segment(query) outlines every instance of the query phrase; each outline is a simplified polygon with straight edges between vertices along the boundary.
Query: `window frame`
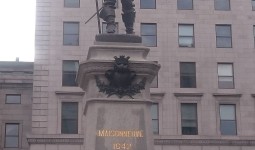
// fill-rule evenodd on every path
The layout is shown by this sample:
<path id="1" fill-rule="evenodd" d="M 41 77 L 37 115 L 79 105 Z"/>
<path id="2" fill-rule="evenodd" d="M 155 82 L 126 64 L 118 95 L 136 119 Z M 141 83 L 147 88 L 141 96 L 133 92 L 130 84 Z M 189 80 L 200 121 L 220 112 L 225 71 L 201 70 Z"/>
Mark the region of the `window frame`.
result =
<path id="1" fill-rule="evenodd" d="M 233 63 L 229 63 L 225 62 L 226 63 L 218 62 L 217 64 L 217 68 L 218 82 L 218 88 L 221 89 L 235 89 L 235 83 L 234 78 L 235 80 L 234 75 L 234 64 Z M 232 71 L 231 69 L 232 73 L 232 76 L 224 76 L 219 75 L 219 65 L 231 65 Z M 220 77 L 225 77 L 230 78 L 231 77 L 232 79 L 232 83 L 233 87 L 231 88 L 224 88 L 220 87 Z"/>
<path id="2" fill-rule="evenodd" d="M 76 77 L 78 72 L 78 67 L 75 73 L 65 73 L 64 66 L 64 62 L 71 62 L 78 63 L 77 65 L 79 65 L 79 62 L 78 60 L 62 60 L 62 86 L 65 87 L 77 87 L 78 85 L 79 84 L 75 81 L 74 80 L 75 84 L 70 85 L 64 84 L 64 75 L 65 75 L 69 74 L 67 75 L 74 74 L 75 74 Z M 73 70 L 72 72 L 74 72 Z"/>
<path id="3" fill-rule="evenodd" d="M 219 112 L 220 126 L 220 131 L 221 135 L 228 136 L 228 135 L 233 136 L 237 135 L 237 113 L 236 115 L 237 111 L 237 110 L 236 106 L 237 108 L 236 104 L 232 104 L 220 103 L 219 106 Z M 220 109 L 222 105 L 230 105 L 234 106 L 234 120 L 225 120 L 221 119 L 221 109 Z M 224 121 L 234 121 L 235 125 L 235 133 L 231 134 L 224 134 L 222 131 L 222 122 Z"/>
<path id="4" fill-rule="evenodd" d="M 20 127 L 20 123 L 8 123 L 6 122 L 4 126 L 4 148 L 19 148 L 21 143 L 20 142 L 20 129 L 21 131 Z M 18 127 L 17 135 L 7 135 L 6 131 L 7 129 L 7 125 L 17 125 Z M 16 137 L 17 138 L 17 142 L 19 142 L 15 144 L 17 144 L 17 146 L 13 147 L 8 147 L 6 146 L 6 142 L 8 137 Z"/>
<path id="5" fill-rule="evenodd" d="M 192 5 L 190 9 L 185 9 L 178 7 L 182 5 L 179 5 L 179 1 L 181 0 L 177 0 L 177 9 L 180 10 L 193 10 L 194 8 L 194 4 L 193 0 L 190 1 L 192 1 Z"/>
<path id="6" fill-rule="evenodd" d="M 150 47 L 157 47 L 157 23 L 141 23 L 140 26 L 140 34 L 143 40 L 143 37 L 155 37 L 155 41 L 154 41 L 153 45 L 146 45 L 146 44 L 142 42 L 145 46 Z M 145 25 L 151 25 L 155 26 L 155 35 L 151 34 L 149 34 L 143 35 L 142 32 L 142 26 Z"/>
<path id="7" fill-rule="evenodd" d="M 232 35 L 232 28 L 231 24 L 216 24 L 215 27 L 216 41 L 216 48 L 233 48 Z M 223 36 L 217 35 L 217 27 L 221 27 L 219 26 L 224 27 L 229 27 L 230 29 L 230 36 Z M 231 46 L 230 47 L 218 46 L 218 41 L 217 43 L 218 39 L 220 41 L 219 37 L 220 38 L 229 38 L 230 40 L 230 44 Z"/>
<path id="8" fill-rule="evenodd" d="M 255 0 L 251 0 L 252 11 L 255 11 Z"/>
<path id="9" fill-rule="evenodd" d="M 180 76 L 180 88 L 197 88 L 197 84 L 196 77 L 197 79 L 196 75 L 197 77 L 196 73 L 197 75 L 196 70 L 196 62 L 179 62 Z M 195 71 L 194 69 L 194 74 L 190 73 L 187 75 L 185 75 L 186 73 L 185 74 L 181 72 L 182 68 L 181 70 L 182 65 L 180 64 L 186 64 L 184 63 L 188 64 L 192 64 L 191 63 L 194 65 Z M 192 78 L 196 79 L 194 81 L 195 84 L 190 86 L 183 86 L 184 84 L 182 78 L 183 77 L 188 77 L 192 79 Z"/>
<path id="10" fill-rule="evenodd" d="M 194 28 L 194 24 L 178 24 L 178 43 L 179 47 L 184 48 L 194 48 L 195 47 L 195 43 Z M 192 26 L 192 34 L 194 35 L 190 36 L 186 36 L 188 35 L 184 36 L 180 35 L 180 27 L 182 26 Z M 190 46 L 181 46 L 180 41 L 181 38 L 191 38 L 192 40 L 192 45 Z"/>
<path id="11" fill-rule="evenodd" d="M 142 1 L 144 0 L 140 0 L 140 9 L 156 9 L 157 8 L 156 5 L 157 1 L 156 3 L 157 0 L 153 0 L 151 1 L 155 1 L 154 2 L 153 6 L 155 7 L 142 7 Z"/>
<path id="12" fill-rule="evenodd" d="M 5 104 L 21 104 L 21 94 L 6 94 L 5 97 Z M 7 102 L 8 98 L 8 96 L 19 96 L 19 102 L 18 103 L 14 103 L 13 101 L 13 103 Z"/>
<path id="13" fill-rule="evenodd" d="M 182 135 L 198 135 L 198 107 L 197 109 L 198 105 L 197 103 L 188 103 L 182 102 L 180 103 L 181 117 L 181 131 Z M 186 105 L 191 105 L 191 104 L 195 106 L 195 112 L 196 110 L 195 114 L 196 118 L 194 119 L 183 119 L 183 116 L 182 111 L 183 107 L 181 106 Z M 195 129 L 196 129 L 194 134 L 192 134 L 184 133 L 183 126 L 183 122 L 184 120 L 195 121 L 196 125 Z"/>
<path id="14" fill-rule="evenodd" d="M 231 1 L 229 0 L 227 0 L 229 4 L 228 7 L 228 9 L 218 9 L 220 8 L 216 7 L 217 5 L 216 4 L 216 0 L 214 0 L 214 10 L 219 11 L 231 11 Z"/>
<path id="15" fill-rule="evenodd" d="M 79 132 L 79 102 L 64 101 L 62 102 L 61 103 L 61 132 L 60 130 L 61 134 L 78 134 Z M 76 113 L 76 118 L 72 119 L 74 118 L 70 119 L 69 117 L 69 119 L 65 119 L 65 118 L 63 119 L 63 111 L 64 111 L 63 108 L 63 104 L 66 103 L 72 103 L 74 104 L 75 102 L 77 110 Z M 76 125 L 77 125 L 75 129 L 75 132 L 72 132 L 64 131 L 63 124 L 64 126 L 63 120 L 67 120 L 72 120 L 76 121 Z"/>
<path id="16" fill-rule="evenodd" d="M 74 22 L 64 21 L 63 24 L 63 45 L 66 46 L 79 46 L 80 44 L 80 23 L 78 22 Z M 66 34 L 65 31 L 65 24 L 77 24 L 78 26 L 78 34 Z M 78 39 L 77 44 L 69 44 L 65 43 L 65 37 L 69 35 L 77 35 Z"/>

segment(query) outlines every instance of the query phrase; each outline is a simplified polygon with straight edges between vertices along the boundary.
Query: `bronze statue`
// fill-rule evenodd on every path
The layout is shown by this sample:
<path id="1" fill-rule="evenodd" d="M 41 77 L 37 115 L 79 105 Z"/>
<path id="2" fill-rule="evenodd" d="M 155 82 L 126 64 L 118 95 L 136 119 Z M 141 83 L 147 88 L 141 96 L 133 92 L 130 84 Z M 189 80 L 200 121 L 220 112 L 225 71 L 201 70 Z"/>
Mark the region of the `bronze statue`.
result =
<path id="1" fill-rule="evenodd" d="M 103 7 L 99 14 L 99 17 L 103 19 L 107 24 L 106 29 L 107 33 L 115 33 L 116 28 L 115 17 L 115 6 L 116 0 L 104 0 Z M 135 12 L 133 0 L 121 0 L 122 6 L 123 15 L 122 13 L 122 19 L 125 25 L 127 34 L 134 34 L 133 28 L 135 19 Z"/>

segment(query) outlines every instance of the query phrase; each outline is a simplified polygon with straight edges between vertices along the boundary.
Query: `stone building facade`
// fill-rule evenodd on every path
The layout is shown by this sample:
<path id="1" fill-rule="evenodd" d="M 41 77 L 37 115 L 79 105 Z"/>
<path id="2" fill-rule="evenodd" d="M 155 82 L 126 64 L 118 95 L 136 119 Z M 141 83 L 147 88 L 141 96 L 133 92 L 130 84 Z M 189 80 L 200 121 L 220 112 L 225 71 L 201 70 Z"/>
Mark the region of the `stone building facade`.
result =
<path id="1" fill-rule="evenodd" d="M 32 99 L 33 77 L 33 62 L 0 62 L 0 122 L 0 128 L 1 126 L 0 135 L 0 150 L 7 149 L 17 149 L 28 150 L 29 148 L 26 135 L 31 132 L 32 106 Z"/>
<path id="2" fill-rule="evenodd" d="M 151 48 L 148 59 L 158 62 L 161 66 L 158 76 L 155 80 L 151 89 L 151 98 L 155 103 L 152 108 L 154 140 L 155 150 L 251 150 L 255 148 L 255 110 L 254 97 L 255 86 L 254 37 L 255 13 L 253 0 L 170 0 L 138 0 L 134 2 L 136 6 L 136 12 L 135 33 L 142 36 L 144 45 Z M 89 46 L 91 46 L 98 31 L 96 17 L 86 24 L 83 23 L 96 12 L 94 0 L 37 0 L 36 31 L 36 46 L 34 68 L 32 117 L 32 133 L 27 137 L 31 150 L 36 149 L 44 150 L 55 149 L 63 150 L 68 149 L 78 150 L 83 149 L 83 138 L 86 133 L 82 127 L 86 125 L 83 114 L 84 104 L 82 100 L 85 93 L 75 84 L 75 79 L 78 63 L 86 59 Z M 118 33 L 125 33 L 121 18 L 121 6 L 119 2 L 116 11 L 118 26 Z"/>

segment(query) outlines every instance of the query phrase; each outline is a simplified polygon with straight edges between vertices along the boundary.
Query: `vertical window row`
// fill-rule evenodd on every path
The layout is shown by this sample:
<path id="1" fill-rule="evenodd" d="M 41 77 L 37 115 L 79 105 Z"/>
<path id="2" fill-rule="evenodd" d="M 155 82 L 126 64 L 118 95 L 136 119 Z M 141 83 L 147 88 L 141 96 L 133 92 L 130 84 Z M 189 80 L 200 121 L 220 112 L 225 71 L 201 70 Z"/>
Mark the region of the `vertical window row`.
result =
<path id="1" fill-rule="evenodd" d="M 64 134 L 77 134 L 78 132 L 78 102 L 63 102 L 62 105 L 61 123 L 61 133 Z"/>

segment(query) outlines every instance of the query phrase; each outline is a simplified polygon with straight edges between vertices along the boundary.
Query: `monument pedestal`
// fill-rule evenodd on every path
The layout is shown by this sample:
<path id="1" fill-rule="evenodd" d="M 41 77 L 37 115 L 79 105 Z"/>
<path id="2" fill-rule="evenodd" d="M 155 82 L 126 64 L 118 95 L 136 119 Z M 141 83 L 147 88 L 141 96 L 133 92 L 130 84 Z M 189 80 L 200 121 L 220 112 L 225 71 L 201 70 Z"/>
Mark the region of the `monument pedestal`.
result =
<path id="1" fill-rule="evenodd" d="M 98 35 L 96 38 L 95 45 L 91 46 L 89 50 L 87 60 L 81 63 L 79 69 L 77 79 L 79 85 L 86 93 L 84 100 L 86 104 L 84 108 L 85 121 L 84 126 L 85 131 L 84 144 L 84 150 L 153 150 L 153 142 L 152 123 L 150 107 L 152 103 L 150 100 L 150 84 L 157 73 L 160 66 L 154 62 L 146 60 L 149 49 L 141 45 L 141 39 L 139 36 L 129 35 Z M 130 57 L 129 62 L 129 69 L 132 74 L 135 74 L 130 86 L 112 90 L 112 85 L 106 75 L 106 71 L 113 70 L 114 56 L 119 57 L 121 56 Z M 121 75 L 125 77 L 127 76 L 117 72 L 117 79 L 122 79 Z M 114 92 L 109 94 L 109 89 Z M 99 87 L 103 84 L 105 88 Z"/>

